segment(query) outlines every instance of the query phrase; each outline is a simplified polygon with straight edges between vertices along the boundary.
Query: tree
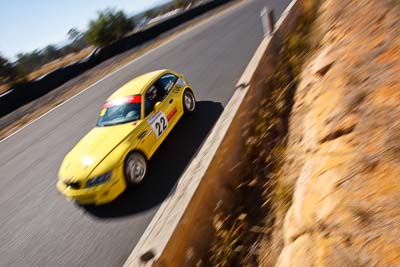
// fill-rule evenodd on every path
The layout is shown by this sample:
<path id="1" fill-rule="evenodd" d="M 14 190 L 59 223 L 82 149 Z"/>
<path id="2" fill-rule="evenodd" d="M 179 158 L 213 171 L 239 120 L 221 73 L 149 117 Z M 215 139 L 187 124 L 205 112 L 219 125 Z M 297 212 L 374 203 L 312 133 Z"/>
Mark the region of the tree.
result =
<path id="1" fill-rule="evenodd" d="M 22 78 L 23 74 L 16 66 L 11 63 L 4 57 L 0 54 L 0 84 L 8 83 L 10 82 L 14 82 L 18 79 Z"/>
<path id="2" fill-rule="evenodd" d="M 73 27 L 75 28 L 71 28 L 68 32 L 67 34 L 69 39 L 71 40 L 75 40 L 82 35 L 80 31 L 77 28 Z"/>
<path id="3" fill-rule="evenodd" d="M 46 48 L 42 50 L 43 61 L 46 63 L 47 63 L 58 58 L 62 56 L 59 49 L 53 45 L 49 45 L 45 47 Z"/>
<path id="4" fill-rule="evenodd" d="M 88 42 L 94 45 L 102 47 L 107 45 L 121 38 L 130 31 L 134 28 L 135 24 L 133 20 L 128 18 L 123 11 L 116 11 L 113 9 L 107 9 L 103 11 L 98 13 L 97 19 L 90 21 L 88 29 L 85 35 Z"/>
<path id="5" fill-rule="evenodd" d="M 178 8 L 182 8 L 187 4 L 182 0 L 175 0 L 175 6 Z"/>
<path id="6" fill-rule="evenodd" d="M 151 19 L 157 16 L 159 14 L 154 10 L 156 9 L 151 9 L 149 10 L 148 10 L 144 13 L 145 17 Z"/>
<path id="7" fill-rule="evenodd" d="M 46 63 L 43 58 L 43 54 L 40 50 L 36 49 L 31 52 L 25 53 L 21 53 L 17 54 L 17 66 L 21 69 L 25 71 L 23 72 L 29 73 L 33 71 L 41 66 Z"/>

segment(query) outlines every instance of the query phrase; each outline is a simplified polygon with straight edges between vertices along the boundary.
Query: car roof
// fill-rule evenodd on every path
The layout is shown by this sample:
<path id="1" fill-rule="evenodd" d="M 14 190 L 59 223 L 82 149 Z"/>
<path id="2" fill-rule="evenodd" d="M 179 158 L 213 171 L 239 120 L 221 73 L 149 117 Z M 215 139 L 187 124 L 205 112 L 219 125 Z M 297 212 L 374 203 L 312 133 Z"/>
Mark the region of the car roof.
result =
<path id="1" fill-rule="evenodd" d="M 133 79 L 125 84 L 113 93 L 107 100 L 111 100 L 126 96 L 130 96 L 139 94 L 143 94 L 149 83 L 153 81 L 160 76 L 165 73 L 174 73 L 174 72 L 170 70 L 165 69 L 163 70 L 159 70 L 143 74 Z"/>

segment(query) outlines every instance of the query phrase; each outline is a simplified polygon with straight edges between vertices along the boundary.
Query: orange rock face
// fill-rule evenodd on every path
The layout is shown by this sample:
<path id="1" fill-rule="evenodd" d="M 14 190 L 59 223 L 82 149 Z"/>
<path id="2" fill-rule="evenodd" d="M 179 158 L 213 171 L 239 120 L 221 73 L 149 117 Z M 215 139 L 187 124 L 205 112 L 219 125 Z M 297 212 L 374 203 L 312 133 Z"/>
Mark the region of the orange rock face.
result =
<path id="1" fill-rule="evenodd" d="M 293 203 L 286 216 L 283 230 L 285 246 L 278 260 L 278 266 L 400 266 L 400 2 L 393 0 L 325 0 L 322 4 L 317 22 L 318 29 L 323 34 L 321 46 L 302 72 L 302 81 L 297 91 L 291 121 L 287 163 L 285 167 L 287 177 L 296 184 Z"/>

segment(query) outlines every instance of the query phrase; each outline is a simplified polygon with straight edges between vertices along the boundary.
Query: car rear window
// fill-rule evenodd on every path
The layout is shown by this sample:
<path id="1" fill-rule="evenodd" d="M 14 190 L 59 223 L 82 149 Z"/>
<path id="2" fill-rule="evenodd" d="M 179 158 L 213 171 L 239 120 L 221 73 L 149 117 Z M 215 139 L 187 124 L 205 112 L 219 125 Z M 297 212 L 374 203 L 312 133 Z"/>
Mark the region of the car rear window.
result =
<path id="1" fill-rule="evenodd" d="M 136 95 L 132 96 L 128 96 L 108 101 L 104 104 L 99 117 L 97 124 L 98 127 L 102 127 L 115 125 L 122 124 L 138 120 L 141 118 L 141 95 Z"/>

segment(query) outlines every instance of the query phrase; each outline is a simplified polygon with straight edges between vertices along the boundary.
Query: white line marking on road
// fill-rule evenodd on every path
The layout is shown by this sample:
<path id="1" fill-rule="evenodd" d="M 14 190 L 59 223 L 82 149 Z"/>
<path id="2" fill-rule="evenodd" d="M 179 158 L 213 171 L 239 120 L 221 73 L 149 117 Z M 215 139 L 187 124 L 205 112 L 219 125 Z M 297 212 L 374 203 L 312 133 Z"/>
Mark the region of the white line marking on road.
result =
<path id="1" fill-rule="evenodd" d="M 119 68 L 113 71 L 102 78 L 76 94 L 59 104 L 33 120 L 24 125 L 11 134 L 0 140 L 0 144 L 8 139 L 12 137 L 24 129 L 42 118 L 51 112 L 83 93 L 97 84 L 108 78 L 118 72 L 125 68 L 144 57 L 153 52 L 163 47 L 181 37 L 191 31 L 219 17 L 215 15 L 225 14 L 226 13 L 243 5 L 243 4 L 248 2 L 247 1 L 243 1 L 242 3 L 236 6 L 236 5 L 212 16 L 187 29 L 182 32 L 177 34 L 176 36 L 171 39 L 167 40 L 159 45 L 160 46 L 155 47 L 144 54 L 136 58 Z"/>

